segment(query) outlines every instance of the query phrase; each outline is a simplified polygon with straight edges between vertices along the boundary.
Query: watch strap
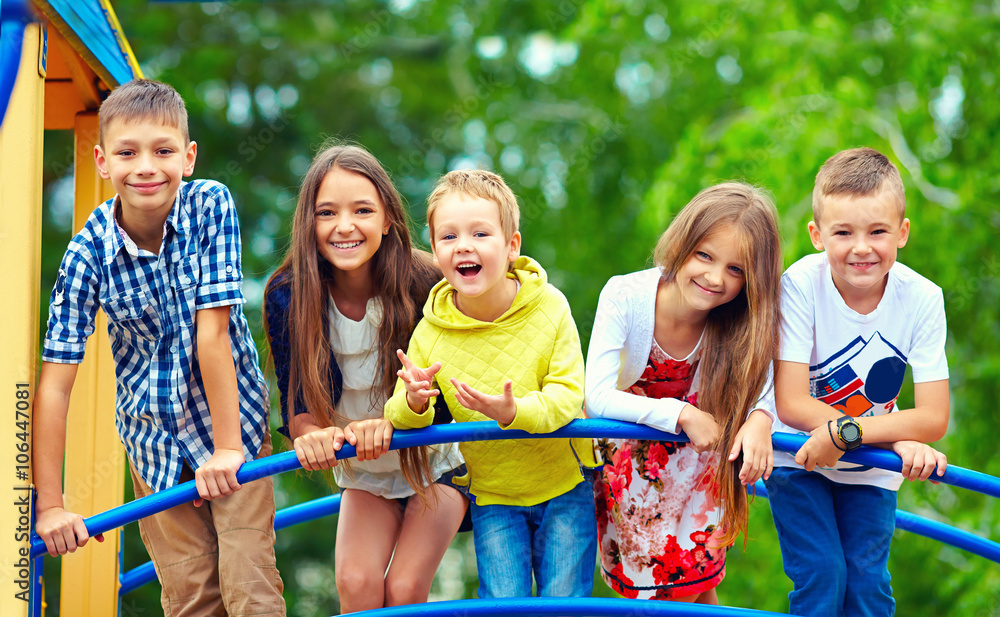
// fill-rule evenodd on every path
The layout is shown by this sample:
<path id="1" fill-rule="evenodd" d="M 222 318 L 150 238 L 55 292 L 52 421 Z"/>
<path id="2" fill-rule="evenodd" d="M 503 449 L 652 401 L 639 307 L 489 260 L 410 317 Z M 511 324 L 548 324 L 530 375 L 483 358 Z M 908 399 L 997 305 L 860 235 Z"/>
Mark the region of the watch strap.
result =
<path id="1" fill-rule="evenodd" d="M 834 435 L 832 428 L 833 420 L 829 420 L 827 425 L 830 436 L 833 443 L 837 449 L 843 452 L 847 452 L 847 448 L 839 445 L 838 441 L 841 441 L 838 435 Z"/>

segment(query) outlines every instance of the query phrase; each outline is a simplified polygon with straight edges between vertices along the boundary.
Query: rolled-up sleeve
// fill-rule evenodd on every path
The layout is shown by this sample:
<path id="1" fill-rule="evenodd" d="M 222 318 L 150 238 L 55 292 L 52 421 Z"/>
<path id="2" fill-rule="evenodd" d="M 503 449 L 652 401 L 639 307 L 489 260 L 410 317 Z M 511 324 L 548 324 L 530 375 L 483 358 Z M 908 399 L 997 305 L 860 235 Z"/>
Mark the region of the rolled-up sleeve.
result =
<path id="1" fill-rule="evenodd" d="M 99 305 L 98 300 L 99 288 L 98 273 L 94 264 L 83 258 L 71 245 L 64 257 L 50 298 L 47 330 L 43 346 L 42 361 L 58 363 L 78 364 L 83 361 L 87 339 L 94 331 L 94 322 Z"/>
<path id="2" fill-rule="evenodd" d="M 212 182 L 201 188 L 195 199 L 202 202 L 196 205 L 196 211 L 201 213 L 198 236 L 200 245 L 199 276 L 195 308 L 200 309 L 243 303 L 244 299 L 241 290 L 242 275 L 241 270 L 241 244 L 239 224 L 235 205 L 227 188 L 223 185 Z"/>

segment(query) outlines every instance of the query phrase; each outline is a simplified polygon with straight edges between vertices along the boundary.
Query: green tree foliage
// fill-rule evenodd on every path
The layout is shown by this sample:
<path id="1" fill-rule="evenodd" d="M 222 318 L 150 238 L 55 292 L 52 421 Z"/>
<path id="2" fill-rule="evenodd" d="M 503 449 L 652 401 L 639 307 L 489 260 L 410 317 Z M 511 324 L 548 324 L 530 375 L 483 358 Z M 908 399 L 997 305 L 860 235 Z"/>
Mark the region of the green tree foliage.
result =
<path id="1" fill-rule="evenodd" d="M 192 137 L 200 143 L 196 175 L 228 183 L 240 207 L 248 307 L 258 344 L 265 351 L 259 313 L 264 281 L 280 262 L 287 243 L 299 179 L 323 141 L 333 136 L 363 143 L 385 164 L 409 204 L 420 237 L 426 196 L 439 174 L 458 166 L 482 166 L 502 173 L 521 198 L 524 252 L 537 258 L 570 300 L 586 346 L 599 290 L 610 276 L 647 266 L 653 245 L 672 217 L 698 190 L 723 179 L 747 179 L 772 191 L 781 214 L 785 265 L 812 251 L 806 234 L 813 177 L 825 158 L 844 148 L 870 144 L 899 164 L 907 190 L 912 236 L 900 259 L 945 289 L 953 412 L 948 436 L 939 444 L 954 464 L 1000 475 L 996 452 L 1000 328 L 995 307 L 1000 303 L 1000 260 L 995 248 L 1000 159 L 991 136 L 998 123 L 998 5 L 983 1 L 913 3 L 894 0 L 688 2 L 577 0 L 458 3 L 417 1 L 168 3 L 122 0 L 114 7 L 147 75 L 173 83 L 189 103 Z M 900 614 L 1000 615 L 1000 574 L 986 560 L 899 531 L 890 564 Z M 325 615 L 338 610 L 333 574 L 334 520 L 279 533 L 278 552 L 292 615 Z M 727 604 L 786 611 L 787 582 L 765 500 L 755 501 L 748 550 L 733 549 L 720 597 Z M 996 539 L 1000 517 L 995 500 L 945 486 L 906 484 L 899 493 L 900 507 Z M 474 557 L 467 537 L 458 539 L 435 583 L 434 598 L 471 597 L 475 587 Z M 55 184 L 44 261 L 49 279 L 66 242 L 65 197 Z M 299 474 L 277 480 L 279 508 L 329 492 L 322 479 Z M 65 137 L 50 136 L 48 180 L 65 174 Z M 125 609 L 156 613 L 156 588 L 126 598 Z M 130 539 L 128 562 L 144 559 L 142 548 Z M 912 405 L 912 388 L 904 388 L 901 405 Z"/>

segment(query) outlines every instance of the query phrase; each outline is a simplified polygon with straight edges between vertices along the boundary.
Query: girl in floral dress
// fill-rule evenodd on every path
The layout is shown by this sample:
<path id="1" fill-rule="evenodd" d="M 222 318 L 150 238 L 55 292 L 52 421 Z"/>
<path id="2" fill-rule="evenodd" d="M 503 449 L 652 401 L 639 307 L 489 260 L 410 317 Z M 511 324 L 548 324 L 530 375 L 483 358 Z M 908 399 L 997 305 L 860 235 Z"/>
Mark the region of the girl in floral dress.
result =
<path id="1" fill-rule="evenodd" d="M 600 439 L 597 444 L 605 466 L 595 485 L 602 575 L 613 590 L 626 597 L 718 603 L 715 588 L 725 576 L 725 552 L 747 525 L 748 510 L 745 486 L 770 473 L 772 462 L 770 431 L 774 407 L 769 373 L 777 351 L 780 262 L 776 211 L 770 200 L 758 190 L 743 183 L 724 183 L 701 191 L 679 214 L 655 246 L 655 268 L 612 278 L 601 293 L 586 363 L 587 415 L 637 422 L 674 434 L 683 430 L 690 442 Z"/>

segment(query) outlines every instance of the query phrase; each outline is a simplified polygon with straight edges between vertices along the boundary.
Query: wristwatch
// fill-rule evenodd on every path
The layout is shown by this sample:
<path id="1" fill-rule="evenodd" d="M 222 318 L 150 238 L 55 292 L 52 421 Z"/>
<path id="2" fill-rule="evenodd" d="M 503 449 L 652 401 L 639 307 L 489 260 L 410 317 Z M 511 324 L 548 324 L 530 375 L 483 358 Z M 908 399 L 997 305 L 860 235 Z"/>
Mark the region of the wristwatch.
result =
<path id="1" fill-rule="evenodd" d="M 856 449 L 862 445 L 862 428 L 855 418 L 845 415 L 837 419 L 837 436 L 844 442 L 846 451 L 851 451 Z"/>

